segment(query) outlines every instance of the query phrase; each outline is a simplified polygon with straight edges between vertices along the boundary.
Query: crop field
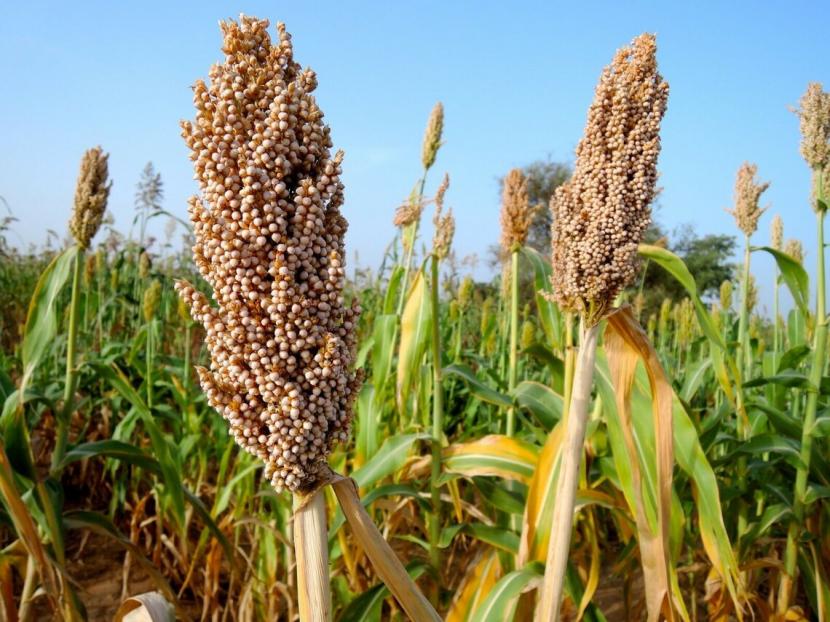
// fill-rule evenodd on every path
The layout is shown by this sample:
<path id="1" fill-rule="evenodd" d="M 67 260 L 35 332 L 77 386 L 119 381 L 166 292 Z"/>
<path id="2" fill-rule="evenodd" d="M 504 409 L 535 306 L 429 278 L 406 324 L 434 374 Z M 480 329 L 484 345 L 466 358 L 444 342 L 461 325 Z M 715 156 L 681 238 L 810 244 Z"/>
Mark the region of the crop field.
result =
<path id="1" fill-rule="evenodd" d="M 662 122 L 673 102 L 656 35 L 646 33 L 608 49 L 572 164 L 517 167 L 501 177 L 500 242 L 492 251 L 492 279 L 475 278 L 454 253 L 453 171 L 443 172 L 441 156 L 453 117 L 440 102 L 423 114 L 426 127 L 411 186 L 384 216 L 396 230 L 378 266 L 356 266 L 345 236 L 351 214 L 343 173 L 351 165 L 314 94 L 319 78 L 298 59 L 285 25 L 245 16 L 221 23 L 221 61 L 193 78 L 193 110 L 180 127 L 197 183 L 188 206 L 163 203 L 164 181 L 149 165 L 137 189 L 134 227 L 129 235 L 115 229 L 109 215 L 111 181 L 108 146 L 92 147 L 68 166 L 79 170 L 65 241 L 23 249 L 13 243 L 14 205 L 0 224 L 0 620 L 164 620 L 345 622 L 395 620 L 464 622 L 830 620 L 830 391 L 823 229 L 830 186 L 830 94 L 814 81 L 796 92 L 791 154 L 812 176 L 802 205 L 786 208 L 798 220 L 815 220 L 816 252 L 807 267 L 800 241 L 786 238 L 782 216 L 765 210 L 768 182 L 751 161 L 733 171 L 735 236 L 692 237 L 674 246 L 651 216 L 658 197 Z M 147 231 L 163 219 L 185 233 L 185 245 L 159 244 Z M 764 283 L 752 276 L 757 260 L 775 267 Z M 772 300 L 771 311 L 758 304 L 759 291 Z"/>

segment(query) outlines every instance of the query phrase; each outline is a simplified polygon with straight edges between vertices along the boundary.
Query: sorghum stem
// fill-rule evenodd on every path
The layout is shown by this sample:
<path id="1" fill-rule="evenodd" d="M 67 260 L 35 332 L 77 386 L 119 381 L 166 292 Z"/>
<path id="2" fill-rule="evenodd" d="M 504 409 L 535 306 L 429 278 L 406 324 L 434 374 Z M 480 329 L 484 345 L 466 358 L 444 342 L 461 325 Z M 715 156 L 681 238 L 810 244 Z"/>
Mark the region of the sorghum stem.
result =
<path id="1" fill-rule="evenodd" d="M 804 502 L 811 459 L 813 439 L 813 429 L 817 413 L 819 390 L 825 365 L 828 336 L 828 326 L 826 312 L 826 306 L 824 222 L 825 214 L 820 208 L 817 212 L 817 272 L 816 325 L 814 337 L 813 360 L 810 372 L 810 385 L 802 427 L 802 433 L 800 457 L 803 465 L 797 469 L 793 500 L 793 517 L 789 525 L 785 553 L 785 567 L 780 586 L 778 606 L 780 614 L 786 612 L 793 597 L 798 555 L 798 541 L 804 518 Z M 823 180 L 819 174 L 818 195 L 822 199 Z"/>
<path id="2" fill-rule="evenodd" d="M 750 269 L 750 237 L 745 234 L 745 246 L 741 290 L 741 300 L 737 354 L 738 382 L 736 389 L 736 394 L 739 405 L 737 416 L 737 427 L 738 437 L 741 442 L 746 442 L 749 437 L 748 421 L 745 420 L 746 412 L 744 406 L 743 383 L 747 381 L 751 372 L 751 356 L 748 332 Z M 740 455 L 738 459 L 738 481 L 742 493 L 746 491 L 746 481 L 747 459 L 746 455 Z M 747 505 L 745 500 L 739 501 L 738 532 L 739 537 L 745 532 L 747 524 Z"/>
<path id="3" fill-rule="evenodd" d="M 508 376 L 508 388 L 511 393 L 515 389 L 517 382 L 517 362 L 519 306 L 519 286 L 518 282 L 519 270 L 519 253 L 517 249 L 511 252 L 511 293 L 510 316 L 510 334 Z M 515 421 L 516 417 L 515 408 L 511 407 L 507 414 L 506 435 L 512 437 L 515 433 Z"/>
<path id="4" fill-rule="evenodd" d="M 540 602 L 536 617 L 537 622 L 553 622 L 558 619 L 568 558 L 579 471 L 582 455 L 590 400 L 599 327 L 595 325 L 586 328 L 583 321 L 581 332 L 582 336 L 577 356 L 572 392 L 566 422 L 566 436 L 561 454 L 555 501 Z"/>
<path id="5" fill-rule="evenodd" d="M 52 470 L 60 463 L 66 451 L 70 421 L 73 407 L 73 400 L 77 378 L 76 361 L 76 345 L 80 299 L 81 279 L 81 269 L 84 259 L 84 250 L 79 248 L 76 254 L 73 272 L 69 321 L 67 336 L 67 345 L 64 392 L 63 397 L 63 408 L 57 420 L 56 444 L 52 456 Z"/>
<path id="6" fill-rule="evenodd" d="M 438 293 L 439 261 L 437 257 L 433 255 L 431 263 L 431 301 L 433 313 L 432 334 L 433 380 L 432 437 L 432 457 L 431 490 L 432 512 L 430 527 L 430 556 L 431 562 L 436 570 L 440 570 L 440 551 L 438 544 L 440 538 L 441 514 L 440 488 L 438 484 L 441 474 L 441 469 L 443 430 L 443 402 L 441 356 L 439 302 Z"/>
<path id="7" fill-rule="evenodd" d="M 328 538 L 326 508 L 324 490 L 316 490 L 307 500 L 295 494 L 294 540 L 297 570 L 297 587 L 300 622 L 331 622 L 332 612 L 328 557 Z"/>

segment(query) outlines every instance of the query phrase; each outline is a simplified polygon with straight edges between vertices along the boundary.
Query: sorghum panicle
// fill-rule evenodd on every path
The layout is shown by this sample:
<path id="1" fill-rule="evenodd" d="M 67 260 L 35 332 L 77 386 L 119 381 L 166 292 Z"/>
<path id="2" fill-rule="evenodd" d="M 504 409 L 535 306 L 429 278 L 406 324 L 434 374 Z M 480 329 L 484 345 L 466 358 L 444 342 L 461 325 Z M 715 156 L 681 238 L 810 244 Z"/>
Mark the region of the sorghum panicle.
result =
<path id="1" fill-rule="evenodd" d="M 783 244 L 783 221 L 780 215 L 776 215 L 773 219 L 771 225 L 771 247 L 781 252 Z"/>
<path id="2" fill-rule="evenodd" d="M 758 221 L 767 208 L 760 208 L 759 203 L 760 196 L 770 186 L 769 182 L 760 183 L 756 181 L 757 165 L 744 162 L 738 170 L 734 193 L 734 209 L 726 211 L 733 215 L 739 228 L 746 236 L 751 237 L 757 229 Z"/>
<path id="3" fill-rule="evenodd" d="M 444 178 L 438 189 L 434 200 L 436 206 L 433 218 L 433 222 L 435 230 L 433 240 L 433 254 L 439 259 L 443 259 L 449 254 L 455 229 L 455 221 L 451 209 L 448 209 L 446 213 L 443 212 L 445 194 L 449 186 L 449 177 L 446 173 Z"/>
<path id="4" fill-rule="evenodd" d="M 527 180 L 520 169 L 512 169 L 505 178 L 504 183 L 500 218 L 501 230 L 501 241 L 503 253 L 508 254 L 523 247 L 526 241 L 532 218 L 532 211 L 529 204 L 527 185 Z"/>
<path id="5" fill-rule="evenodd" d="M 332 445 L 348 439 L 353 402 L 362 377 L 350 369 L 355 354 L 357 303 L 348 308 L 343 301 L 346 220 L 340 213 L 344 190 L 340 180 L 342 151 L 332 157 L 330 131 L 312 94 L 318 82 L 314 73 L 294 62 L 291 40 L 282 23 L 278 25 L 279 40 L 273 43 L 267 31 L 268 21 L 242 16 L 238 22 L 222 22 L 225 61 L 210 68 L 210 84 L 200 81 L 194 86 L 195 122 L 183 122 L 183 136 L 189 147 L 202 194 L 189 202 L 196 241 L 193 256 L 202 275 L 211 286 L 216 307 L 188 283 L 176 284 L 194 319 L 204 324 L 211 361 L 210 369 L 198 368 L 199 379 L 211 405 L 226 418 L 238 444 L 267 463 L 265 473 L 278 491 L 309 492 L 320 483 Z"/>
<path id="6" fill-rule="evenodd" d="M 69 224 L 70 231 L 79 246 L 83 249 L 89 248 L 91 240 L 100 228 L 106 207 L 112 182 L 108 182 L 108 156 L 99 146 L 88 150 L 83 155 L 76 187 L 73 209 Z"/>
<path id="7" fill-rule="evenodd" d="M 443 106 L 441 102 L 437 102 L 431 112 L 425 132 L 422 148 L 422 164 L 425 170 L 429 170 L 434 163 L 441 144 L 443 130 L 444 116 Z"/>
<path id="8" fill-rule="evenodd" d="M 804 257 L 802 243 L 797 239 L 789 239 L 784 246 L 784 252 L 795 260 L 800 264 L 803 264 L 803 259 Z"/>
<path id="9" fill-rule="evenodd" d="M 805 160 L 813 170 L 824 170 L 830 162 L 830 93 L 824 92 L 821 83 L 809 83 L 806 91 L 800 101 L 800 109 L 795 110 L 799 117 L 802 140 L 800 150 Z"/>
<path id="10" fill-rule="evenodd" d="M 589 325 L 598 322 L 612 304 L 618 293 L 633 280 L 638 266 L 637 249 L 650 222 L 650 205 L 654 197 L 657 178 L 656 164 L 660 150 L 659 132 L 668 97 L 668 85 L 657 70 L 655 37 L 647 33 L 636 38 L 630 47 L 619 50 L 610 66 L 603 71 L 589 112 L 585 133 L 577 148 L 573 177 L 557 189 L 551 201 L 553 219 L 552 234 L 553 297 L 563 309 L 583 313 Z"/>

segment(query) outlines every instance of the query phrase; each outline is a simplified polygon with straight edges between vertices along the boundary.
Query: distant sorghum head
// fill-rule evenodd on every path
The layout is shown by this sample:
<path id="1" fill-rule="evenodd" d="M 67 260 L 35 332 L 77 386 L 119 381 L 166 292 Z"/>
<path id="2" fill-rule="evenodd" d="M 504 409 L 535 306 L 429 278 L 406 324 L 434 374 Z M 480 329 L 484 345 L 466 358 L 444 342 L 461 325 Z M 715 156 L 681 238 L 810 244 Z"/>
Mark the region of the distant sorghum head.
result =
<path id="1" fill-rule="evenodd" d="M 503 252 L 507 254 L 520 249 L 526 242 L 532 219 L 532 211 L 529 204 L 527 185 L 527 180 L 520 169 L 512 169 L 504 179 L 500 219 L 501 229 L 501 242 Z"/>
<path id="2" fill-rule="evenodd" d="M 466 275 L 461 282 L 458 291 L 458 298 L 459 304 L 462 310 L 465 310 L 471 303 L 475 285 L 473 278 L 469 275 Z"/>
<path id="3" fill-rule="evenodd" d="M 802 139 L 800 150 L 802 155 L 810 167 L 814 170 L 824 170 L 830 162 L 830 93 L 824 92 L 821 83 L 809 83 L 806 91 L 800 101 L 800 108 L 795 112 L 799 116 Z"/>
<path id="4" fill-rule="evenodd" d="M 552 236 L 553 297 L 563 309 L 581 313 L 589 324 L 597 323 L 609 309 L 618 293 L 634 279 L 638 265 L 637 248 L 650 223 L 650 205 L 654 197 L 657 178 L 656 164 L 660 150 L 659 132 L 668 97 L 668 86 L 657 70 L 655 36 L 645 34 L 636 38 L 630 47 L 619 50 L 610 65 L 603 70 L 589 113 L 585 133 L 577 148 L 575 168 L 571 179 L 557 189 L 551 201 L 553 221 Z"/>
<path id="5" fill-rule="evenodd" d="M 437 101 L 430 115 L 426 129 L 422 147 L 422 163 L 425 170 L 429 170 L 434 163 L 441 144 L 443 130 L 444 116 L 443 104 Z"/>
<path id="6" fill-rule="evenodd" d="M 804 257 L 802 243 L 797 239 L 789 239 L 784 246 L 784 252 L 795 260 L 802 265 Z"/>
<path id="7" fill-rule="evenodd" d="M 144 250 L 139 257 L 139 269 L 138 271 L 140 279 L 145 279 L 149 276 L 151 268 L 151 260 L 149 254 Z"/>
<path id="8" fill-rule="evenodd" d="M 144 294 L 142 305 L 143 314 L 145 322 L 149 323 L 154 319 L 161 297 L 161 283 L 157 280 L 153 280 L 150 285 L 146 290 Z"/>
<path id="9" fill-rule="evenodd" d="M 100 146 L 86 151 L 82 159 L 75 193 L 73 209 L 69 224 L 70 231 L 79 246 L 83 249 L 88 248 L 92 239 L 100 227 L 106 207 L 112 182 L 108 182 L 108 154 L 104 153 Z"/>
<path id="10" fill-rule="evenodd" d="M 244 16 L 237 22 L 222 22 L 225 61 L 210 68 L 210 85 L 198 80 L 194 88 L 195 122 L 183 122 L 183 136 L 189 147 L 202 194 L 190 200 L 190 216 L 195 233 L 194 260 L 212 290 L 216 307 L 188 283 L 176 284 L 194 319 L 204 324 L 211 365 L 197 370 L 209 403 L 228 420 L 234 438 L 245 450 L 266 462 L 265 474 L 276 489 L 302 493 L 313 491 L 325 474 L 327 457 L 335 444 L 348 440 L 353 404 L 362 377 L 351 369 L 355 354 L 358 305 L 345 306 L 344 237 L 348 224 L 340 212 L 344 190 L 340 179 L 342 151 L 332 157 L 330 131 L 312 94 L 318 82 L 314 73 L 294 62 L 291 40 L 282 23 L 278 25 L 279 41 L 271 43 L 267 21 Z"/>
<path id="11" fill-rule="evenodd" d="M 760 217 L 767 209 L 759 206 L 760 195 L 770 186 L 769 182 L 760 183 L 756 181 L 757 165 L 744 162 L 739 169 L 737 173 L 734 194 L 734 208 L 726 211 L 733 215 L 739 228 L 747 237 L 751 237 L 757 229 L 757 224 Z"/>
<path id="12" fill-rule="evenodd" d="M 449 177 L 446 173 L 444 178 L 437 192 L 434 200 L 436 208 L 433 218 L 434 229 L 433 246 L 433 254 L 439 259 L 443 259 L 449 254 L 455 230 L 455 221 L 451 209 L 448 209 L 445 214 L 443 210 L 444 204 L 444 196 L 449 186 Z"/>
<path id="13" fill-rule="evenodd" d="M 401 228 L 405 228 L 416 223 L 420 220 L 421 214 L 423 210 L 423 202 L 418 200 L 416 196 L 411 196 L 407 201 L 399 206 L 394 213 L 393 222 L 394 226 Z"/>
<path id="14" fill-rule="evenodd" d="M 771 225 L 771 247 L 776 250 L 782 250 L 783 240 L 783 221 L 780 215 L 776 215 L 773 219 Z"/>
<path id="15" fill-rule="evenodd" d="M 734 287 L 732 281 L 728 280 L 724 280 L 721 284 L 719 290 L 720 307 L 727 312 L 731 310 L 733 302 L 733 291 Z"/>
<path id="16" fill-rule="evenodd" d="M 748 274 L 747 288 L 744 293 L 747 312 L 751 314 L 755 309 L 758 299 L 758 291 L 755 278 L 753 274 Z"/>

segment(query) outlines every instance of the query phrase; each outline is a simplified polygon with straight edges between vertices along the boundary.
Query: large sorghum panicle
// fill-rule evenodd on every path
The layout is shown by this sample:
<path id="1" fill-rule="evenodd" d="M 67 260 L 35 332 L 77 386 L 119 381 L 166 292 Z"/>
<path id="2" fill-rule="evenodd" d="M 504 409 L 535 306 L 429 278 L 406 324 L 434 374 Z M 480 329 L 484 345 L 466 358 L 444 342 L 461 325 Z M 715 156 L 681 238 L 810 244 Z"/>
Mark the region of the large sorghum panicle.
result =
<path id="1" fill-rule="evenodd" d="M 532 218 L 532 211 L 529 205 L 527 185 L 527 180 L 520 169 L 512 169 L 505 178 L 504 183 L 500 218 L 501 230 L 501 242 L 503 253 L 508 254 L 520 249 L 526 242 Z"/>
<path id="2" fill-rule="evenodd" d="M 757 222 L 766 209 L 759 206 L 760 195 L 771 185 L 767 182 L 760 183 L 756 181 L 757 165 L 745 162 L 740 167 L 737 174 L 734 195 L 735 208 L 727 211 L 733 215 L 739 228 L 747 237 L 751 237 L 757 229 Z"/>
<path id="3" fill-rule="evenodd" d="M 830 162 L 830 93 L 824 92 L 821 83 L 810 83 L 800 102 L 800 109 L 796 111 L 799 117 L 802 137 L 801 148 L 802 155 L 810 167 L 815 171 L 825 169 Z"/>
<path id="4" fill-rule="evenodd" d="M 552 257 L 554 298 L 563 309 L 583 313 L 589 325 L 599 321 L 622 289 L 633 280 L 637 267 L 637 248 L 650 222 L 650 205 L 655 194 L 656 166 L 660 148 L 659 132 L 668 97 L 668 85 L 657 70 L 655 37 L 645 33 L 635 39 L 630 47 L 619 50 L 610 66 L 603 71 L 589 112 L 585 133 L 577 148 L 574 172 L 571 179 L 557 189 L 551 201 L 552 219 Z"/>
<path id="5" fill-rule="evenodd" d="M 108 181 L 108 154 L 104 153 L 100 146 L 86 151 L 83 156 L 76 186 L 73 209 L 69 224 L 70 231 L 79 246 L 83 249 L 88 248 L 92 239 L 99 229 L 102 222 L 107 203 L 111 185 Z"/>
<path id="6" fill-rule="evenodd" d="M 190 149 L 202 195 L 189 201 L 196 242 L 192 250 L 200 271 L 213 290 L 214 306 L 187 282 L 176 285 L 195 319 L 205 326 L 211 369 L 198 368 L 201 384 L 211 405 L 226 418 L 238 444 L 267 463 L 265 472 L 277 490 L 309 492 L 320 482 L 332 445 L 347 439 L 360 375 L 349 369 L 354 359 L 357 306 L 344 306 L 344 236 L 348 225 L 339 210 L 344 198 L 340 179 L 342 152 L 330 156 L 330 131 L 312 94 L 317 84 L 315 74 L 294 62 L 290 36 L 279 23 L 279 42 L 271 43 L 267 21 L 244 16 L 237 22 L 222 22 L 225 61 L 210 68 L 210 85 L 200 81 L 194 86 L 195 122 L 183 122 L 183 136 Z"/>

